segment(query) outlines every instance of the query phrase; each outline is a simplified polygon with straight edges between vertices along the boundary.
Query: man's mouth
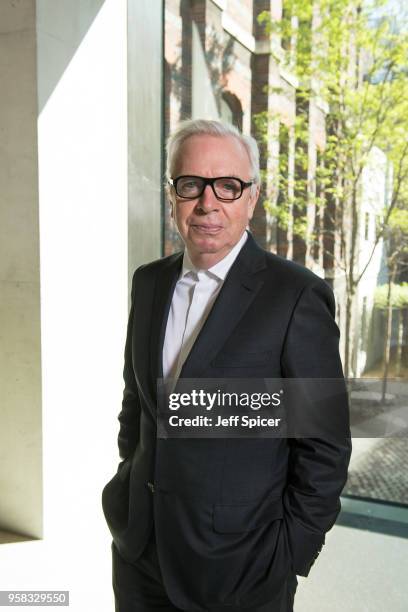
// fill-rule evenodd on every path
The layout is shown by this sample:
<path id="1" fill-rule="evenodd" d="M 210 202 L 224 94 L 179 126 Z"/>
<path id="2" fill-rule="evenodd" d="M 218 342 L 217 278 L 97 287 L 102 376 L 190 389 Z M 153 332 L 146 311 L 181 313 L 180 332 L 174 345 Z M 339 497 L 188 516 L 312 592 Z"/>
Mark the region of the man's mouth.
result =
<path id="1" fill-rule="evenodd" d="M 221 225 L 205 224 L 192 224 L 191 227 L 196 231 L 200 233 L 209 234 L 215 234 L 222 230 L 223 229 Z"/>

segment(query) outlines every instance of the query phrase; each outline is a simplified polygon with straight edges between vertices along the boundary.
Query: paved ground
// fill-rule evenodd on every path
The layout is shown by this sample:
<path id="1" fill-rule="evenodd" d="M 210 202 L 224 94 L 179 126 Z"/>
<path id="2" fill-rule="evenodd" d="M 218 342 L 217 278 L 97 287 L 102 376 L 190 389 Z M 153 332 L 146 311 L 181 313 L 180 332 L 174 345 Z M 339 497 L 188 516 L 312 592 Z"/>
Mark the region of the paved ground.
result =
<path id="1" fill-rule="evenodd" d="M 343 493 L 349 495 L 408 505 L 408 382 L 404 380 L 388 382 L 386 402 L 382 398 L 382 384 L 380 379 L 360 379 L 353 382 L 350 397 L 353 449 L 352 459 L 349 470 L 349 478 Z"/>
<path id="2" fill-rule="evenodd" d="M 404 438 L 387 438 L 376 440 L 374 445 L 363 453 L 356 462 L 351 464 L 348 480 L 344 490 L 345 494 L 404 504 L 408 504 L 408 437 Z"/>

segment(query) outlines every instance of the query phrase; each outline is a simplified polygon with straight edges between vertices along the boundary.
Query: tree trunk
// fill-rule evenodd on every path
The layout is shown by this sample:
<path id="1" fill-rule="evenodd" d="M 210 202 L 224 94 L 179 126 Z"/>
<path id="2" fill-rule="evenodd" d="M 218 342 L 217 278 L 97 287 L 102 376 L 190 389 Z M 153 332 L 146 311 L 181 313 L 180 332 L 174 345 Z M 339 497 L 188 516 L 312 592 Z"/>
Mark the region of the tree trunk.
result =
<path id="1" fill-rule="evenodd" d="M 344 371 L 344 375 L 346 379 L 350 376 L 351 369 L 350 358 L 352 343 L 351 339 L 352 321 L 353 294 L 347 291 L 346 300 L 346 313 L 345 336 L 345 356 Z"/>
<path id="2" fill-rule="evenodd" d="M 404 329 L 403 320 L 403 310 L 401 307 L 398 311 L 398 336 L 397 347 L 396 362 L 396 366 L 395 377 L 401 377 L 402 361 L 402 355 L 403 333 Z"/>
<path id="3" fill-rule="evenodd" d="M 387 314 L 386 325 L 386 331 L 384 341 L 384 363 L 383 370 L 382 393 L 382 402 L 385 402 L 389 367 L 390 355 L 391 340 L 392 330 L 392 310 L 391 289 L 394 279 L 397 266 L 393 265 L 389 277 L 388 281 L 387 302 L 387 306 L 386 310 Z"/>

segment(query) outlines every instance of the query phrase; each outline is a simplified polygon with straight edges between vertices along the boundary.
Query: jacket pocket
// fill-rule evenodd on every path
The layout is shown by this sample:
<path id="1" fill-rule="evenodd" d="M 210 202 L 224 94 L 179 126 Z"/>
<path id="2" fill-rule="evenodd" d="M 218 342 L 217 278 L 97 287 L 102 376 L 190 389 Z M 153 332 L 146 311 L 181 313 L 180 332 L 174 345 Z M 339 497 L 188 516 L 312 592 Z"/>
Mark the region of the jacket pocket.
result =
<path id="1" fill-rule="evenodd" d="M 283 518 L 283 506 L 281 497 L 269 497 L 262 499 L 240 504 L 215 504 L 213 512 L 213 526 L 215 531 L 219 533 L 236 533 L 248 531 L 255 529 L 274 520 Z"/>

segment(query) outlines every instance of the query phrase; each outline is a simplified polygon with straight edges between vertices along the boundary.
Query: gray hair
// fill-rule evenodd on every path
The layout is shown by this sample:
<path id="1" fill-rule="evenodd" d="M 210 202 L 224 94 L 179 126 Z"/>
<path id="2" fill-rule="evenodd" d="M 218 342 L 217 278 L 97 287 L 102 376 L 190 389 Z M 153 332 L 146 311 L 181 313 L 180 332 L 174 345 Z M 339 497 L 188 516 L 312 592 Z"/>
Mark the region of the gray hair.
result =
<path id="1" fill-rule="evenodd" d="M 176 130 L 168 137 L 166 148 L 167 154 L 166 175 L 166 179 L 173 178 L 181 147 L 184 141 L 191 136 L 196 135 L 212 135 L 221 137 L 234 136 L 244 146 L 249 158 L 251 167 L 252 179 L 256 185 L 260 185 L 259 150 L 257 142 L 252 136 L 241 134 L 234 125 L 213 120 L 201 119 L 190 119 L 180 123 Z"/>

